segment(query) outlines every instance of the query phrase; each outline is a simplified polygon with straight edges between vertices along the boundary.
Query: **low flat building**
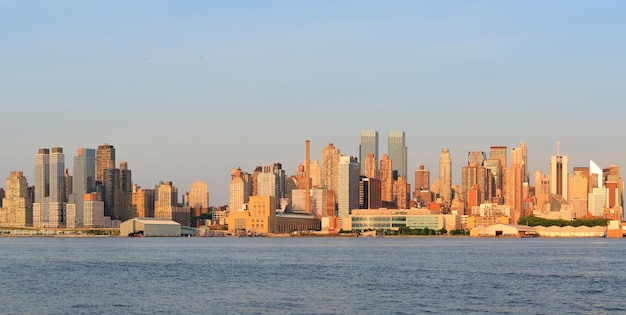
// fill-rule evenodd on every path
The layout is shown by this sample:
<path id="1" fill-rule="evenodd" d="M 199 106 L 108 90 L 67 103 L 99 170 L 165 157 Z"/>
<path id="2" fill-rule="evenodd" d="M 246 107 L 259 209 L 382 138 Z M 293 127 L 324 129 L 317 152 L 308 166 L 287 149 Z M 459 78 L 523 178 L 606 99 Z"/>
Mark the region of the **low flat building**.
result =
<path id="1" fill-rule="evenodd" d="M 593 226 L 595 227 L 580 226 L 576 227 L 572 226 L 563 226 L 565 227 L 553 226 L 548 227 L 540 226 L 535 226 L 536 229 L 539 236 L 544 237 L 568 237 L 572 238 L 581 237 L 602 237 L 606 235 L 607 231 L 607 226 Z"/>
<path id="2" fill-rule="evenodd" d="M 354 209 L 349 217 L 349 223 L 352 230 L 365 230 L 369 229 L 382 230 L 396 230 L 403 228 L 421 229 L 426 228 L 437 230 L 444 228 L 447 230 L 453 230 L 461 228 L 460 216 L 449 214 L 442 214 L 439 212 L 426 209 L 419 209 L 413 208 L 411 209 Z M 343 224 L 345 230 L 348 224 Z"/>
<path id="3" fill-rule="evenodd" d="M 141 235 L 147 237 L 164 237 L 181 236 L 181 227 L 180 223 L 168 219 L 152 218 L 134 218 L 121 223 L 120 226 L 120 236 L 126 236 Z"/>
<path id="4" fill-rule="evenodd" d="M 280 234 L 285 233 L 313 231 L 321 231 L 321 221 L 315 216 L 307 214 L 288 213 L 284 212 L 276 214 L 276 233 Z"/>
<path id="5" fill-rule="evenodd" d="M 490 226 L 482 227 L 476 227 L 470 231 L 470 236 L 481 237 L 529 237 L 538 236 L 536 228 L 527 226 L 510 224 L 495 224 Z"/>

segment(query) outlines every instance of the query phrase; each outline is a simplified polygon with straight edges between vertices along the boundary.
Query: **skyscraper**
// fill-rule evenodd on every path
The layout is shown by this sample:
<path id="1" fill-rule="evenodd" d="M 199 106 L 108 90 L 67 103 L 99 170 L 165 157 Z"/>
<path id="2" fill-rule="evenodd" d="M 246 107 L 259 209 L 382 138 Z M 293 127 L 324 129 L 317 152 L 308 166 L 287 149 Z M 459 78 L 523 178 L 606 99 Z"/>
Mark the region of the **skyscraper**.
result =
<path id="1" fill-rule="evenodd" d="M 50 202 L 65 202 L 66 195 L 65 174 L 65 156 L 63 152 L 63 148 L 57 147 L 51 148 L 50 159 L 50 194 L 49 198 Z"/>
<path id="2" fill-rule="evenodd" d="M 43 148 L 39 148 L 35 158 L 35 196 L 33 206 L 33 227 L 47 227 L 49 219 L 49 211 L 47 205 L 47 199 L 49 195 L 50 185 L 50 162 L 49 149 Z"/>
<path id="3" fill-rule="evenodd" d="M 132 204 L 136 210 L 138 217 L 142 218 L 145 217 L 154 217 L 154 209 L 155 191 L 152 189 L 143 189 L 136 185 L 133 189 L 132 200 Z"/>
<path id="4" fill-rule="evenodd" d="M 448 148 L 443 148 L 440 159 L 439 168 L 439 182 L 440 198 L 442 198 L 445 206 L 448 207 L 451 205 L 452 189 L 452 162 L 449 150 Z"/>
<path id="5" fill-rule="evenodd" d="M 171 181 L 161 182 L 155 187 L 155 218 L 163 218 L 172 220 L 175 209 L 177 205 L 178 197 L 178 192 L 177 188 L 173 185 Z"/>
<path id="6" fill-rule="evenodd" d="M 84 225 L 84 219 L 85 215 L 84 210 L 85 194 L 89 194 L 96 191 L 95 169 L 95 149 L 79 148 L 76 155 L 73 159 L 73 172 L 72 193 L 69 198 L 69 202 L 66 206 L 66 225 L 68 228 L 81 227 Z M 93 228 L 93 222 L 94 214 L 89 212 L 90 223 Z M 96 214 L 96 217 L 103 216 L 103 214 Z M 89 209 L 95 209 L 93 207 Z"/>
<path id="7" fill-rule="evenodd" d="M 207 184 L 201 181 L 196 181 L 191 184 L 189 194 L 189 198 L 188 202 L 190 208 L 199 209 L 197 208 L 204 209 L 208 209 L 209 205 L 209 193 Z"/>
<path id="8" fill-rule="evenodd" d="M 40 148 L 37 153 L 35 157 L 35 198 L 34 202 L 38 203 L 42 203 L 46 200 L 44 199 L 49 196 L 49 188 L 50 180 L 49 176 L 50 162 L 49 149 L 44 148 Z"/>
<path id="9" fill-rule="evenodd" d="M 338 166 L 341 154 L 339 149 L 338 149 L 331 143 L 322 150 L 322 184 L 324 189 L 333 190 L 336 196 L 337 189 L 338 173 Z"/>
<path id="10" fill-rule="evenodd" d="M 361 175 L 367 176 L 365 177 L 376 179 L 379 177 L 378 174 L 378 162 L 374 154 L 370 153 L 371 154 L 368 154 L 364 161 L 361 161 L 361 170 L 363 174 Z"/>
<path id="11" fill-rule="evenodd" d="M 496 159 L 500 160 L 500 165 L 503 170 L 507 165 L 507 147 L 505 146 L 491 146 L 490 149 L 490 154 L 489 159 Z"/>
<path id="12" fill-rule="evenodd" d="M 4 197 L 2 199 L 2 206 L 0 209 L 0 226 L 22 227 L 31 226 L 33 225 L 33 210 L 31 197 L 29 196 L 28 189 L 28 184 L 26 179 L 21 171 L 12 171 L 6 181 L 6 189 Z"/>
<path id="13" fill-rule="evenodd" d="M 243 210 L 244 204 L 248 203 L 249 198 L 252 192 L 252 182 L 251 175 L 248 173 L 243 171 L 239 168 L 231 170 L 231 178 L 229 186 L 229 212 L 234 212 Z"/>
<path id="14" fill-rule="evenodd" d="M 466 165 L 470 165 L 474 164 L 478 166 L 484 166 L 484 162 L 487 158 L 485 152 L 479 151 L 470 151 L 468 154 L 468 164 Z"/>
<path id="15" fill-rule="evenodd" d="M 560 155 L 560 142 L 557 141 L 557 155 L 551 157 L 550 170 L 550 194 L 562 196 L 565 200 L 568 200 L 568 157 Z"/>
<path id="16" fill-rule="evenodd" d="M 492 180 L 488 182 L 488 187 L 490 190 L 485 194 L 489 200 L 489 201 L 493 202 L 494 198 L 498 198 L 502 196 L 502 181 L 501 183 L 502 176 L 501 176 L 503 172 L 500 163 L 500 159 L 488 159 L 484 161 L 484 165 L 487 170 L 491 176 Z"/>
<path id="17" fill-rule="evenodd" d="M 355 157 L 349 156 L 341 156 L 338 168 L 338 190 L 337 194 L 338 206 L 338 217 L 343 218 L 347 218 L 353 209 L 358 209 L 359 205 L 359 186 L 360 172 L 357 160 Z"/>
<path id="18" fill-rule="evenodd" d="M 415 191 L 428 190 L 430 190 L 430 171 L 425 169 L 424 164 L 419 164 L 419 169 L 415 170 Z"/>
<path id="19" fill-rule="evenodd" d="M 463 196 L 464 196 L 466 201 L 468 200 L 468 193 L 471 188 L 475 185 L 477 185 L 477 190 L 483 194 L 476 200 L 481 203 L 485 198 L 485 193 L 487 190 L 487 182 L 488 178 L 487 173 L 487 169 L 483 166 L 472 163 L 462 167 L 462 183 L 461 187 Z"/>
<path id="20" fill-rule="evenodd" d="M 592 177 L 597 180 L 595 186 L 593 186 L 593 184 L 591 188 L 595 187 L 602 188 L 603 186 L 603 171 L 594 161 L 590 160 L 590 164 L 589 171 L 590 175 L 595 174 L 596 176 Z"/>
<path id="21" fill-rule="evenodd" d="M 66 188 L 65 181 L 65 156 L 61 147 L 55 147 L 51 148 L 50 159 L 50 195 L 47 200 L 48 208 L 48 227 L 57 228 L 64 227 L 65 217 Z"/>
<path id="22" fill-rule="evenodd" d="M 519 146 L 521 162 L 523 181 L 525 183 L 529 183 L 530 181 L 530 173 L 528 167 L 528 149 L 526 143 L 523 141 L 521 141 Z"/>
<path id="23" fill-rule="evenodd" d="M 392 162 L 392 168 L 396 177 L 401 176 L 404 178 L 407 178 L 407 148 L 405 145 L 405 131 L 388 131 L 388 154 Z"/>
<path id="24" fill-rule="evenodd" d="M 257 196 L 267 196 L 269 195 L 275 197 L 276 205 L 277 210 L 280 206 L 280 199 L 285 197 L 286 186 L 285 183 L 285 172 L 282 168 L 282 165 L 279 163 L 274 163 L 273 165 L 267 166 L 262 166 L 261 171 L 258 175 L 257 180 Z"/>
<path id="25" fill-rule="evenodd" d="M 107 143 L 98 146 L 97 150 L 96 159 L 96 180 L 99 182 L 103 182 L 104 178 L 104 170 L 108 168 L 115 168 L 116 164 L 115 159 L 115 148 Z"/>
<path id="26" fill-rule="evenodd" d="M 311 182 L 312 188 L 322 188 L 322 183 L 321 166 L 318 160 L 311 160 L 309 164 L 310 166 L 310 172 Z"/>
<path id="27" fill-rule="evenodd" d="M 507 146 L 491 146 L 489 159 L 494 161 L 494 159 L 499 161 L 499 173 L 493 173 L 496 189 L 495 193 L 496 197 L 503 197 L 505 194 L 506 184 L 506 180 L 505 176 L 507 164 Z M 492 172 L 496 168 L 494 162 L 490 162 Z"/>
<path id="28" fill-rule="evenodd" d="M 398 177 L 398 180 L 394 182 L 394 195 L 397 209 L 410 209 L 410 184 L 406 180 L 406 179 L 402 177 Z"/>
<path id="29" fill-rule="evenodd" d="M 393 202 L 393 177 L 392 162 L 388 155 L 384 154 L 380 162 L 380 171 L 379 175 L 381 183 L 381 198 L 382 202 Z"/>
<path id="30" fill-rule="evenodd" d="M 525 196 L 523 195 L 524 179 L 522 164 L 523 162 L 523 151 L 521 147 L 511 149 L 511 165 L 505 169 L 505 176 L 506 180 L 505 189 L 505 204 L 511 206 L 511 223 L 516 224 L 519 218 L 528 215 L 524 212 L 523 205 L 523 200 Z"/>
<path id="31" fill-rule="evenodd" d="M 73 194 L 81 196 L 80 200 L 83 200 L 82 195 L 87 193 L 96 192 L 96 178 L 95 149 L 79 148 L 77 154 L 73 160 Z"/>
<path id="32" fill-rule="evenodd" d="M 375 161 L 378 161 L 379 154 L 378 151 L 378 131 L 372 130 L 361 130 L 360 136 L 359 157 L 359 162 L 361 170 L 361 175 L 366 176 L 372 178 L 371 176 L 366 175 L 366 160 L 369 154 L 373 154 Z M 377 163 L 374 163 L 375 172 L 377 169 Z"/>
<path id="33" fill-rule="evenodd" d="M 132 203 L 132 184 L 131 173 L 126 162 L 120 162 L 120 168 L 107 168 L 104 170 L 102 183 L 104 207 L 105 211 L 105 216 L 109 216 L 113 219 L 124 221 L 132 218 L 136 216 L 136 210 Z"/>
<path id="34" fill-rule="evenodd" d="M 572 206 L 572 210 L 574 211 L 576 217 L 582 217 L 587 215 L 588 201 L 588 195 L 590 191 L 591 193 L 589 182 L 590 178 L 589 173 L 589 167 L 574 167 L 572 176 L 569 179 L 569 202 Z"/>

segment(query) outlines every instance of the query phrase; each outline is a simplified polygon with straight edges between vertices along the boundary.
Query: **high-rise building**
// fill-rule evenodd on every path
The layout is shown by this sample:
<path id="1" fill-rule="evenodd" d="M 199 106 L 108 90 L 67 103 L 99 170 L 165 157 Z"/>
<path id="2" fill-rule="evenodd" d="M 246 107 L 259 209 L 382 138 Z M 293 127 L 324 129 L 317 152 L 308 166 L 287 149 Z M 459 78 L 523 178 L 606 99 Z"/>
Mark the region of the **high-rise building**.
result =
<path id="1" fill-rule="evenodd" d="M 147 217 L 154 217 L 155 191 L 152 189 L 143 189 L 136 185 L 133 189 L 132 200 L 132 204 L 136 210 L 138 217 L 142 218 Z"/>
<path id="2" fill-rule="evenodd" d="M 481 201 L 485 199 L 485 193 L 487 189 L 488 179 L 487 173 L 487 169 L 482 165 L 478 165 L 472 162 L 471 164 L 462 167 L 462 183 L 461 187 L 462 191 L 462 195 L 464 196 L 466 201 L 468 200 L 468 192 L 474 185 L 478 185 L 477 190 L 484 194 L 477 200 Z"/>
<path id="3" fill-rule="evenodd" d="M 124 221 L 133 218 L 137 215 L 136 210 L 132 204 L 132 186 L 131 171 L 129 170 L 126 162 L 120 162 L 120 168 L 108 168 L 104 170 L 102 186 L 105 212 L 105 216 L 109 216 L 113 219 Z"/>
<path id="4" fill-rule="evenodd" d="M 338 217 L 343 218 L 347 218 L 353 209 L 358 209 L 359 205 L 359 186 L 360 172 L 358 163 L 356 158 L 351 156 L 341 156 L 338 168 L 338 188 L 337 192 L 338 208 Z"/>
<path id="5" fill-rule="evenodd" d="M 524 212 L 523 201 L 525 197 L 523 194 L 524 189 L 523 159 L 523 150 L 519 147 L 511 149 L 511 165 L 505 169 L 505 177 L 506 181 L 505 185 L 505 204 L 511 206 L 511 223 L 516 224 L 519 218 L 528 215 Z"/>
<path id="6" fill-rule="evenodd" d="M 507 146 L 491 146 L 490 149 L 490 154 L 489 159 L 496 159 L 500 161 L 500 165 L 503 170 L 507 165 Z"/>
<path id="7" fill-rule="evenodd" d="M 96 191 L 95 156 L 95 149 L 79 148 L 77 152 L 77 156 L 74 157 L 73 162 L 73 193 L 82 195 L 82 194 L 94 192 Z"/>
<path id="8" fill-rule="evenodd" d="M 66 193 L 65 176 L 65 156 L 63 152 L 63 148 L 57 147 L 51 148 L 50 159 L 50 191 L 49 202 L 65 202 Z"/>
<path id="9" fill-rule="evenodd" d="M 379 179 L 366 177 L 367 176 L 361 176 L 359 184 L 359 209 L 378 209 L 382 207 L 381 192 L 381 182 Z"/>
<path id="10" fill-rule="evenodd" d="M 277 204 L 275 205 L 277 209 L 281 206 L 279 203 L 281 199 L 285 197 L 286 186 L 285 183 L 285 172 L 282 168 L 282 165 L 279 163 L 274 163 L 273 165 L 267 166 L 262 166 L 261 171 L 258 175 L 257 180 L 257 196 L 265 196 L 269 195 L 275 197 Z"/>
<path id="11" fill-rule="evenodd" d="M 82 202 L 83 202 L 83 227 L 88 228 L 93 228 L 104 227 L 104 202 L 100 201 L 96 193 L 88 193 L 84 194 Z"/>
<path id="12" fill-rule="evenodd" d="M 399 176 L 398 179 L 394 183 L 394 195 L 397 209 L 410 209 L 410 185 L 405 178 Z"/>
<path id="13" fill-rule="evenodd" d="M 84 224 L 84 212 L 85 194 L 89 194 L 96 192 L 95 151 L 94 149 L 80 148 L 77 151 L 77 155 L 73 159 L 73 170 L 72 193 L 69 198 L 69 201 L 67 205 L 67 212 L 66 225 L 68 228 L 72 227 L 82 227 Z M 94 214 L 90 214 L 92 219 Z M 93 224 L 93 220 L 89 224 Z"/>
<path id="14" fill-rule="evenodd" d="M 371 178 L 375 178 L 374 176 L 370 176 L 366 175 L 366 171 L 368 171 L 372 174 L 371 170 L 366 169 L 366 160 L 369 154 L 373 154 L 374 161 L 378 161 L 379 154 L 378 151 L 378 131 L 372 130 L 361 130 L 360 136 L 359 157 L 359 161 L 361 171 L 361 175 L 366 176 Z M 377 170 L 377 163 L 374 163 L 374 174 Z"/>
<path id="15" fill-rule="evenodd" d="M 368 154 L 364 161 L 361 161 L 361 165 L 362 169 L 361 170 L 364 176 L 371 178 L 377 179 L 379 177 L 378 174 L 378 161 L 373 153 L 369 153 L 371 154 Z"/>
<path id="16" fill-rule="evenodd" d="M 478 184 L 473 184 L 471 188 L 469 190 L 468 188 L 467 197 L 467 206 L 465 210 L 465 214 L 467 215 L 471 215 L 472 213 L 471 209 L 474 207 L 480 206 L 482 203 L 484 194 L 481 192 Z"/>
<path id="17" fill-rule="evenodd" d="M 439 195 L 443 200 L 444 205 L 448 208 L 451 204 L 452 200 L 452 162 L 449 149 L 447 148 L 443 148 L 442 151 L 439 164 L 439 188 L 440 192 Z"/>
<path id="18" fill-rule="evenodd" d="M 65 189 L 64 193 L 64 200 L 68 201 L 70 196 L 73 192 L 73 176 L 70 175 L 69 171 L 66 167 L 64 170 L 64 185 Z"/>
<path id="19" fill-rule="evenodd" d="M 415 170 L 415 191 L 428 190 L 430 190 L 430 171 L 425 169 L 424 164 L 419 164 L 419 169 Z"/>
<path id="20" fill-rule="evenodd" d="M 489 159 L 495 159 L 500 161 L 499 166 L 500 174 L 494 174 L 494 180 L 496 188 L 496 198 L 504 199 L 505 191 L 506 187 L 506 167 L 508 166 L 507 161 L 507 146 L 491 146 Z M 492 168 L 495 167 L 492 163 Z"/>
<path id="21" fill-rule="evenodd" d="M 46 148 L 39 148 L 35 158 L 35 194 L 33 206 L 33 227 L 48 227 L 49 211 L 47 205 L 47 197 L 49 196 L 50 184 L 50 150 Z"/>
<path id="22" fill-rule="evenodd" d="M 115 148 L 107 143 L 98 146 L 96 154 L 96 180 L 99 182 L 103 182 L 104 178 L 104 169 L 115 168 L 116 164 L 115 159 Z"/>
<path id="23" fill-rule="evenodd" d="M 231 178 L 229 188 L 229 212 L 234 212 L 244 210 L 244 205 L 247 204 L 252 191 L 252 179 L 250 174 L 241 170 L 240 168 L 233 168 L 231 172 Z"/>
<path id="24" fill-rule="evenodd" d="M 28 189 L 28 184 L 26 179 L 21 171 L 12 171 L 6 181 L 6 190 L 3 198 L 2 199 L 2 206 L 0 209 L 0 226 L 21 227 L 33 226 L 33 207 L 31 198 Z"/>
<path id="25" fill-rule="evenodd" d="M 384 154 L 380 162 L 380 171 L 379 175 L 381 183 L 381 198 L 382 202 L 393 202 L 393 177 L 392 162 L 388 155 Z"/>
<path id="26" fill-rule="evenodd" d="M 188 203 L 190 208 L 199 209 L 197 208 L 204 209 L 208 209 L 209 205 L 209 193 L 207 184 L 201 181 L 196 181 L 191 184 L 189 194 L 189 198 Z"/>
<path id="27" fill-rule="evenodd" d="M 576 217 L 582 217 L 587 215 L 588 207 L 588 195 L 590 191 L 589 186 L 589 167 L 574 167 L 572 176 L 569 179 L 569 194 L 569 202 L 572 206 L 572 211 L 574 211 Z"/>
<path id="28" fill-rule="evenodd" d="M 310 172 L 311 184 L 312 188 L 322 189 L 322 180 L 321 165 L 320 165 L 318 160 L 311 160 L 309 164 L 310 164 Z"/>
<path id="29" fill-rule="evenodd" d="M 602 188 L 603 186 L 603 171 L 594 161 L 590 160 L 590 165 L 589 170 L 590 178 L 591 178 L 595 179 L 590 188 L 595 188 L 593 187 Z"/>
<path id="30" fill-rule="evenodd" d="M 566 200 L 568 200 L 568 157 L 560 155 L 560 147 L 557 150 L 557 155 L 551 157 L 550 170 L 550 194 L 554 195 L 558 195 L 562 196 Z M 557 146 L 561 145 L 557 141 Z"/>
<path id="31" fill-rule="evenodd" d="M 593 188 L 591 193 L 589 193 L 588 198 L 588 212 L 593 216 L 600 217 L 604 217 L 604 209 L 609 206 L 609 189 L 605 188 Z"/>
<path id="32" fill-rule="evenodd" d="M 488 181 L 488 191 L 484 193 L 488 200 L 492 202 L 502 197 L 502 175 L 503 173 L 499 159 L 488 159 L 484 161 L 484 165 L 487 170 L 491 175 L 492 181 Z"/>
<path id="33" fill-rule="evenodd" d="M 64 227 L 65 219 L 66 186 L 65 183 L 65 156 L 61 147 L 53 147 L 50 152 L 50 176 L 49 174 L 50 182 L 50 194 L 47 199 L 48 215 L 48 223 L 47 227 L 57 228 Z"/>
<path id="34" fill-rule="evenodd" d="M 407 178 L 407 148 L 405 144 L 405 131 L 388 131 L 388 154 L 392 162 L 392 168 L 394 172 L 394 181 L 398 176 L 402 176 L 403 178 Z"/>
<path id="35" fill-rule="evenodd" d="M 35 203 L 44 203 L 45 198 L 49 196 L 50 182 L 50 160 L 49 149 L 44 148 L 40 148 L 37 153 L 35 157 Z"/>
<path id="36" fill-rule="evenodd" d="M 534 171 L 534 179 L 536 203 L 536 208 L 540 211 L 546 210 L 546 206 L 550 200 L 550 180 L 549 175 L 545 175 L 539 170 Z"/>
<path id="37" fill-rule="evenodd" d="M 323 149 L 322 152 L 322 184 L 324 189 L 332 190 L 336 193 L 337 192 L 338 170 L 339 161 L 341 156 L 340 150 L 334 147 L 335 146 L 331 143 Z"/>
<path id="38" fill-rule="evenodd" d="M 520 163 L 522 168 L 522 172 L 523 180 L 524 183 L 530 183 L 530 174 L 528 166 L 528 149 L 526 143 L 522 140 L 518 148 L 521 161 Z"/>
<path id="39" fill-rule="evenodd" d="M 486 157 L 486 153 L 481 151 L 470 151 L 468 154 L 468 164 L 466 165 L 470 165 L 474 164 L 478 166 L 484 166 L 484 162 L 487 158 Z"/>
<path id="40" fill-rule="evenodd" d="M 173 219 L 173 214 L 177 206 L 178 198 L 178 192 L 177 188 L 173 185 L 171 181 L 161 182 L 155 187 L 155 218 Z"/>

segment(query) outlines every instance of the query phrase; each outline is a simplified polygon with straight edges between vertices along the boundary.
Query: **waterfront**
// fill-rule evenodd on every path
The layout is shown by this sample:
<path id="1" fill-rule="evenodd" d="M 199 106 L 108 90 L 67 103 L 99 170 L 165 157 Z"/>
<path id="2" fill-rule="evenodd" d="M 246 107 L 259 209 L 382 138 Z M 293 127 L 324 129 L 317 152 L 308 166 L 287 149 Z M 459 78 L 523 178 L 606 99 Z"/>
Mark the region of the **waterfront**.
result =
<path id="1" fill-rule="evenodd" d="M 55 238 L 29 237 L 25 238 L 0 238 L 0 278 L 3 293 L 0 298 L 4 314 L 86 314 L 99 313 L 152 314 L 156 313 L 267 314 L 412 314 L 428 312 L 439 313 L 528 313 L 539 314 L 572 313 L 601 314 L 626 312 L 621 300 L 622 284 L 626 282 L 623 260 L 626 255 L 626 241 L 604 239 L 481 239 L 459 238 Z"/>

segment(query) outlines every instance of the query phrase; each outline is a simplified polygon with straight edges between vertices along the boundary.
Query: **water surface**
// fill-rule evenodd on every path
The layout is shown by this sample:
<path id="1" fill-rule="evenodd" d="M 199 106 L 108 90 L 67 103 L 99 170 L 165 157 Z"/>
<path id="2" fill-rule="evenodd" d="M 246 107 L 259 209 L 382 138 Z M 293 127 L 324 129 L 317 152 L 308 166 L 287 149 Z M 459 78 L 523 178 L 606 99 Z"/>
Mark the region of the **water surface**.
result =
<path id="1" fill-rule="evenodd" d="M 624 267 L 626 244 L 623 240 L 595 239 L 482 239 L 460 238 L 128 238 L 81 238 L 1 237 L 0 242 L 0 302 L 3 314 L 209 314 L 336 314 L 503 313 L 555 314 L 574 313 L 597 314 L 626 313 L 622 292 L 626 277 Z"/>

